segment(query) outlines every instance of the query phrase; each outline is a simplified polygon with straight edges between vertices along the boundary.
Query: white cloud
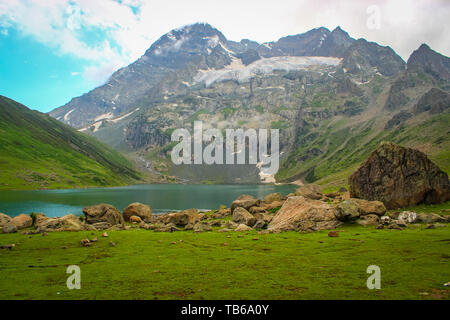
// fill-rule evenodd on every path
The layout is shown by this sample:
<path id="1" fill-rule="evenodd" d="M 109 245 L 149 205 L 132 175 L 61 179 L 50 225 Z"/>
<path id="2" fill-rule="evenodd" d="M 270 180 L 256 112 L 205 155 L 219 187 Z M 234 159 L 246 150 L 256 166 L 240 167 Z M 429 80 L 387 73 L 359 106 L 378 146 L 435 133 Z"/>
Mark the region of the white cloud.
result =
<path id="1" fill-rule="evenodd" d="M 297 34 L 322 25 L 331 29 L 339 25 L 354 37 L 363 37 L 371 41 L 376 41 L 383 45 L 389 45 L 406 60 L 412 51 L 424 42 L 428 43 L 432 48 L 446 55 L 450 54 L 450 44 L 446 37 L 450 32 L 448 20 L 450 13 L 450 1 L 446 0 L 287 0 L 232 0 L 222 1 L 200 0 L 168 0 L 162 1 L 130 0 L 0 0 L 0 29 L 15 28 L 25 35 L 56 49 L 58 54 L 69 54 L 86 60 L 88 66 L 83 72 L 83 76 L 98 83 L 104 82 L 113 71 L 130 63 L 140 57 L 151 44 L 168 31 L 178 27 L 200 21 L 206 21 L 220 30 L 230 39 L 238 41 L 247 38 L 261 42 L 271 41 L 290 34 Z M 375 3 L 379 6 L 381 13 L 381 28 L 373 30 L 367 28 L 367 7 Z"/>

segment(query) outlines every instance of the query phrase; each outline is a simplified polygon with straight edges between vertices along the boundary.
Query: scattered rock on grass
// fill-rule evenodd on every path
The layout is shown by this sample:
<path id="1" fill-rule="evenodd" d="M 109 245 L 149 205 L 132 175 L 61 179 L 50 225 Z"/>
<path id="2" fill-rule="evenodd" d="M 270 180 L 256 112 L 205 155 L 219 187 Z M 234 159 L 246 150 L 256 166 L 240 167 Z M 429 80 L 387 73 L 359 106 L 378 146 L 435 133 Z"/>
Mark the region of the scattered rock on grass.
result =
<path id="1" fill-rule="evenodd" d="M 330 231 L 328 234 L 329 237 L 339 237 L 339 233 L 336 231 Z"/>

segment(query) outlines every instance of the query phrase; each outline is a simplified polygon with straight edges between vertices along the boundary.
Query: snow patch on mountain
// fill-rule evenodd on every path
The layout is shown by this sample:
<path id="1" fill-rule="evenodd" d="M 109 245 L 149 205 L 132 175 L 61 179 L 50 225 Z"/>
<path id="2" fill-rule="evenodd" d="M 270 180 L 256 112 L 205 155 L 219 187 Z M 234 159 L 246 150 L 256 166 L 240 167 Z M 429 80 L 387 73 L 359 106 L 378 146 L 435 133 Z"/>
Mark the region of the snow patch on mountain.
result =
<path id="1" fill-rule="evenodd" d="M 208 87 L 215 82 L 227 80 L 235 80 L 241 83 L 247 81 L 258 74 L 268 74 L 272 73 L 276 70 L 282 70 L 286 71 L 307 69 L 312 66 L 336 66 L 341 63 L 342 59 L 333 57 L 305 57 L 284 56 L 282 57 L 262 58 L 247 66 L 244 65 L 241 60 L 233 57 L 231 64 L 219 70 L 212 69 L 200 70 L 194 79 L 198 83 L 204 82 Z"/>

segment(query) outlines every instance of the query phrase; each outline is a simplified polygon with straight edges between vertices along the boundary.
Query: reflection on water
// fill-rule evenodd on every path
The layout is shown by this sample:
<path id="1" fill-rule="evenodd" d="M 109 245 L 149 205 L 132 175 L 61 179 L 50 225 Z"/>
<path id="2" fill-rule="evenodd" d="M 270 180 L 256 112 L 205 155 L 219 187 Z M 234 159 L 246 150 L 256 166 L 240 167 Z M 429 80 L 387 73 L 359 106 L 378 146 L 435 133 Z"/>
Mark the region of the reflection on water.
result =
<path id="1" fill-rule="evenodd" d="M 192 208 L 203 209 L 215 209 L 222 205 L 230 206 L 231 202 L 242 194 L 248 194 L 263 199 L 267 194 L 278 192 L 285 195 L 296 190 L 296 185 L 283 185 L 279 186 L 269 185 L 196 185 L 153 184 L 149 185 L 138 185 L 125 187 L 82 189 L 23 191 L 0 191 L 0 212 L 13 216 L 23 213 L 41 212 L 51 217 L 56 216 L 61 216 L 72 213 L 77 215 L 82 214 L 82 207 L 103 203 L 111 204 L 121 210 L 131 203 L 138 202 L 149 204 L 152 208 L 154 213 L 161 213 Z"/>

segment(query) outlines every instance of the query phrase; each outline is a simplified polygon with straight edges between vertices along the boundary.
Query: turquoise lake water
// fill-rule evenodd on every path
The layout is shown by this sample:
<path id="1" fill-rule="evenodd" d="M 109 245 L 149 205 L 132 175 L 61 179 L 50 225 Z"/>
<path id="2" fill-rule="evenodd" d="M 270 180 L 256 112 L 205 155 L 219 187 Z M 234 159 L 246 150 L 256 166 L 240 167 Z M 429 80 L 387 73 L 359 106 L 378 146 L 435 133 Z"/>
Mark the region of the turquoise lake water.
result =
<path id="1" fill-rule="evenodd" d="M 263 199 L 267 194 L 278 192 L 285 195 L 296 190 L 297 186 L 293 185 L 203 185 L 175 184 L 150 184 L 148 185 L 137 185 L 124 187 L 81 189 L 55 190 L 21 191 L 0 191 L 0 212 L 13 216 L 23 213 L 28 214 L 32 212 L 41 212 L 50 217 L 61 216 L 68 214 L 81 215 L 83 207 L 102 203 L 107 203 L 113 205 L 122 211 L 129 203 L 140 202 L 150 205 L 155 214 L 192 208 L 203 209 L 216 209 L 221 205 L 230 206 L 232 201 L 244 193 Z"/>

